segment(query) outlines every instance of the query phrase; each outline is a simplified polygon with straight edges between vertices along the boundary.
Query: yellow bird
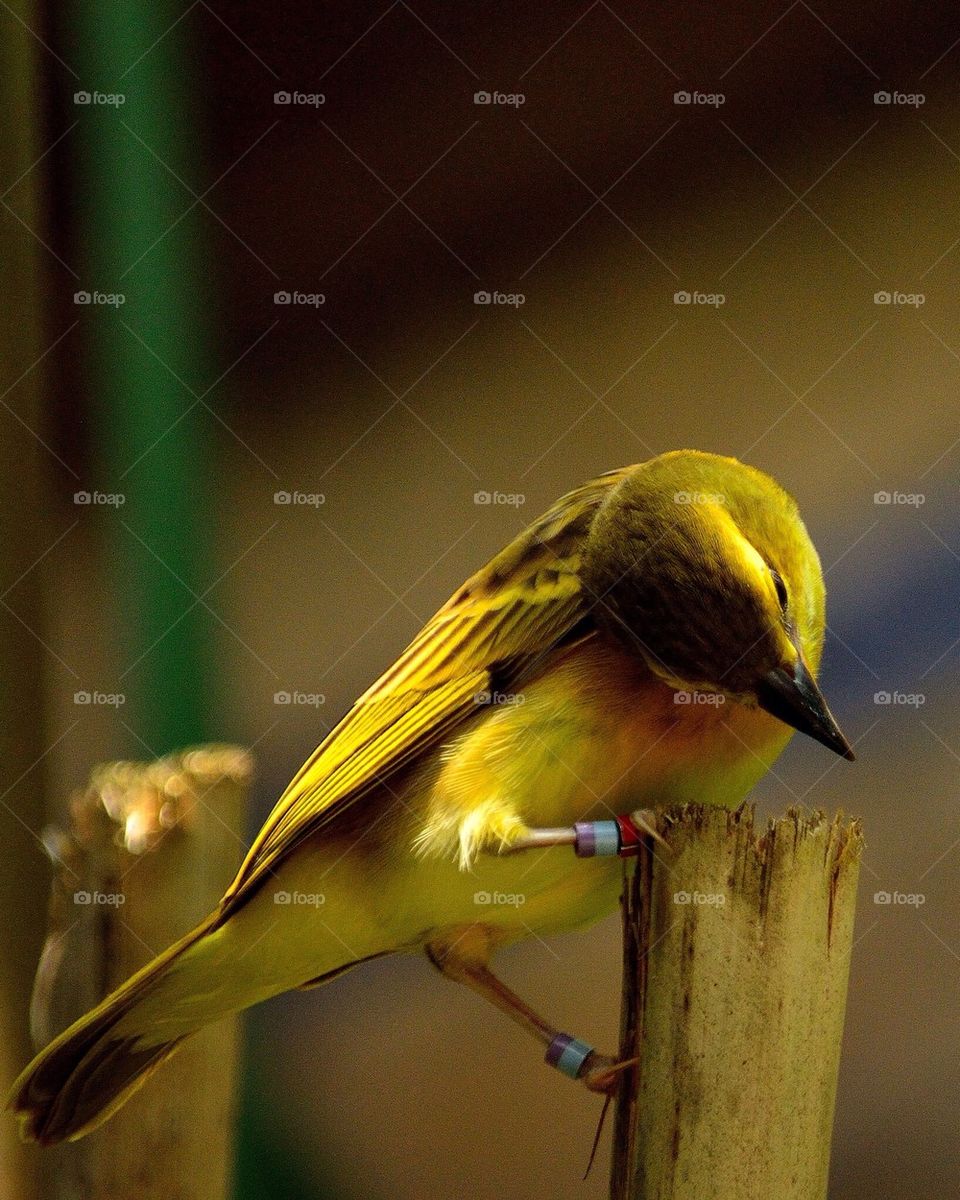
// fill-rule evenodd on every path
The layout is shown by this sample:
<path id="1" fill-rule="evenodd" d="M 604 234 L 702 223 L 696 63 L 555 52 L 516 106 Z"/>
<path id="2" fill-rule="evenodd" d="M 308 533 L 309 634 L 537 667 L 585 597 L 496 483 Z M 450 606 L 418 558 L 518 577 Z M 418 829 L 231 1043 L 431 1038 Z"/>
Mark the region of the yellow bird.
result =
<path id="1" fill-rule="evenodd" d="M 512 854 L 545 827 L 567 828 L 687 800 L 736 807 L 799 729 L 845 757 L 854 757 L 814 681 L 824 638 L 824 588 L 818 556 L 791 498 L 768 476 L 732 458 L 680 450 L 603 475 L 564 496 L 456 591 L 301 767 L 266 821 L 216 911 L 48 1045 L 17 1079 L 10 1098 L 25 1137 L 47 1144 L 79 1137 L 104 1121 L 188 1036 L 210 1023 L 291 988 L 314 986 L 378 955 L 424 951 L 434 965 L 502 1007 L 547 1047 L 547 1060 L 595 1090 L 608 1090 L 618 1064 L 549 1025 L 499 981 L 487 965 L 492 952 L 529 934 L 546 935 L 587 925 L 616 908 L 622 877 L 617 857 L 574 858 L 565 846 Z M 488 903 L 496 894 L 525 896 L 524 906 Z"/>

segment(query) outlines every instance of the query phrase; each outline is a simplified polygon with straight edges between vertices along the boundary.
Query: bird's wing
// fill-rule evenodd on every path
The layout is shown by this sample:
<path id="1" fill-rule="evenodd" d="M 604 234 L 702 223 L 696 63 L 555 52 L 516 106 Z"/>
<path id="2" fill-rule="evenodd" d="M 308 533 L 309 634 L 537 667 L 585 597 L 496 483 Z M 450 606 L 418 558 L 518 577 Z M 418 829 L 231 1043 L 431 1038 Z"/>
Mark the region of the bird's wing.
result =
<path id="1" fill-rule="evenodd" d="M 222 902 L 231 911 L 299 843 L 372 786 L 381 784 L 480 710 L 479 694 L 509 690 L 559 644 L 590 631 L 590 595 L 585 596 L 579 577 L 580 554 L 596 509 L 630 468 L 608 473 L 565 496 L 470 579 L 435 614 L 393 665 L 369 688 L 299 770 L 268 817 Z"/>

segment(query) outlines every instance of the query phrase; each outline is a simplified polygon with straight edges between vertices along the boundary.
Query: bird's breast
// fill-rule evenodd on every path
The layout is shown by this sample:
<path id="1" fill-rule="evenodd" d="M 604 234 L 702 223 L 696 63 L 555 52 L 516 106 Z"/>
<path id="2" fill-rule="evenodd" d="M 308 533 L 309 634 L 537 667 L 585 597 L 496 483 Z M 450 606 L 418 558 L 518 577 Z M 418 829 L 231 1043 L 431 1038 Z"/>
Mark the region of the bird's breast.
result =
<path id="1" fill-rule="evenodd" d="M 465 808 L 487 796 L 509 803 L 523 822 L 532 826 L 563 824 L 686 801 L 737 806 L 787 743 L 791 731 L 769 715 L 720 696 L 674 692 L 625 651 L 595 638 L 572 649 L 516 694 L 505 696 L 448 749 L 434 795 L 442 802 Z"/>
<path id="2" fill-rule="evenodd" d="M 407 865 L 411 878 L 384 892 L 384 902 L 398 924 L 415 931 L 480 921 L 509 939 L 533 930 L 545 933 L 589 923 L 613 909 L 620 889 L 621 864 L 608 858 L 577 862 L 568 847 L 498 855 L 504 833 L 519 824 L 531 827 L 560 826 L 688 801 L 737 806 L 782 748 L 792 731 L 766 714 L 729 701 L 678 696 L 624 651 L 595 639 L 575 646 L 517 692 L 502 696 L 445 748 L 424 784 L 420 802 L 405 807 L 406 832 L 419 851 Z"/>

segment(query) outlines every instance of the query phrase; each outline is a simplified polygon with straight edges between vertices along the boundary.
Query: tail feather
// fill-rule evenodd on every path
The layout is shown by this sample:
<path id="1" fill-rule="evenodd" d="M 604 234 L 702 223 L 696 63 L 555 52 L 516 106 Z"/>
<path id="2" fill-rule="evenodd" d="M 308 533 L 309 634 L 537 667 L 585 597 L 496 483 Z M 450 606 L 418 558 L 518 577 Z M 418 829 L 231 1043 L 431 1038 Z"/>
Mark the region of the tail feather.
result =
<path id="1" fill-rule="evenodd" d="M 117 1026 L 161 983 L 173 961 L 217 924 L 214 914 L 142 969 L 89 1013 L 79 1019 L 36 1056 L 13 1085 L 7 1102 L 20 1119 L 21 1137 L 47 1145 L 81 1136 L 105 1121 L 184 1041 L 183 1034 L 165 1043 L 141 1045 L 139 1036 Z"/>

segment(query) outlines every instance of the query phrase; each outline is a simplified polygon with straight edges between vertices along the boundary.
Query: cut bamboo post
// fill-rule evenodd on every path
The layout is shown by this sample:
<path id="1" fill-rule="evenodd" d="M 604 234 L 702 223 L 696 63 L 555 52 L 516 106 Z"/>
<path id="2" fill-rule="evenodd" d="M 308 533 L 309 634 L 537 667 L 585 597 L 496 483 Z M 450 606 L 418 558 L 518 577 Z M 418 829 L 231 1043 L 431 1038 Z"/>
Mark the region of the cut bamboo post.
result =
<path id="1" fill-rule="evenodd" d="M 50 906 L 50 925 L 34 988 L 30 1019 L 36 1044 L 41 1046 L 201 919 L 215 905 L 242 858 L 250 759 L 243 750 L 226 746 L 207 746 L 172 755 L 152 763 L 117 762 L 94 769 L 88 786 L 71 801 L 71 829 L 49 829 L 45 837 L 56 867 Z M 58 1200 L 226 1200 L 230 1186 L 238 1027 L 235 1019 L 223 1021 L 190 1039 L 107 1123 L 83 1139 L 45 1151 L 46 1194 Z"/>
<path id="2" fill-rule="evenodd" d="M 859 823 L 791 810 L 757 836 L 751 807 L 736 811 L 689 806 L 661 815 L 657 826 L 666 846 L 647 842 L 627 877 L 624 898 L 624 984 L 620 1053 L 641 1058 L 636 1070 L 625 1073 L 617 1103 L 611 1196 L 616 1200 L 825 1200 L 862 835 Z"/>

